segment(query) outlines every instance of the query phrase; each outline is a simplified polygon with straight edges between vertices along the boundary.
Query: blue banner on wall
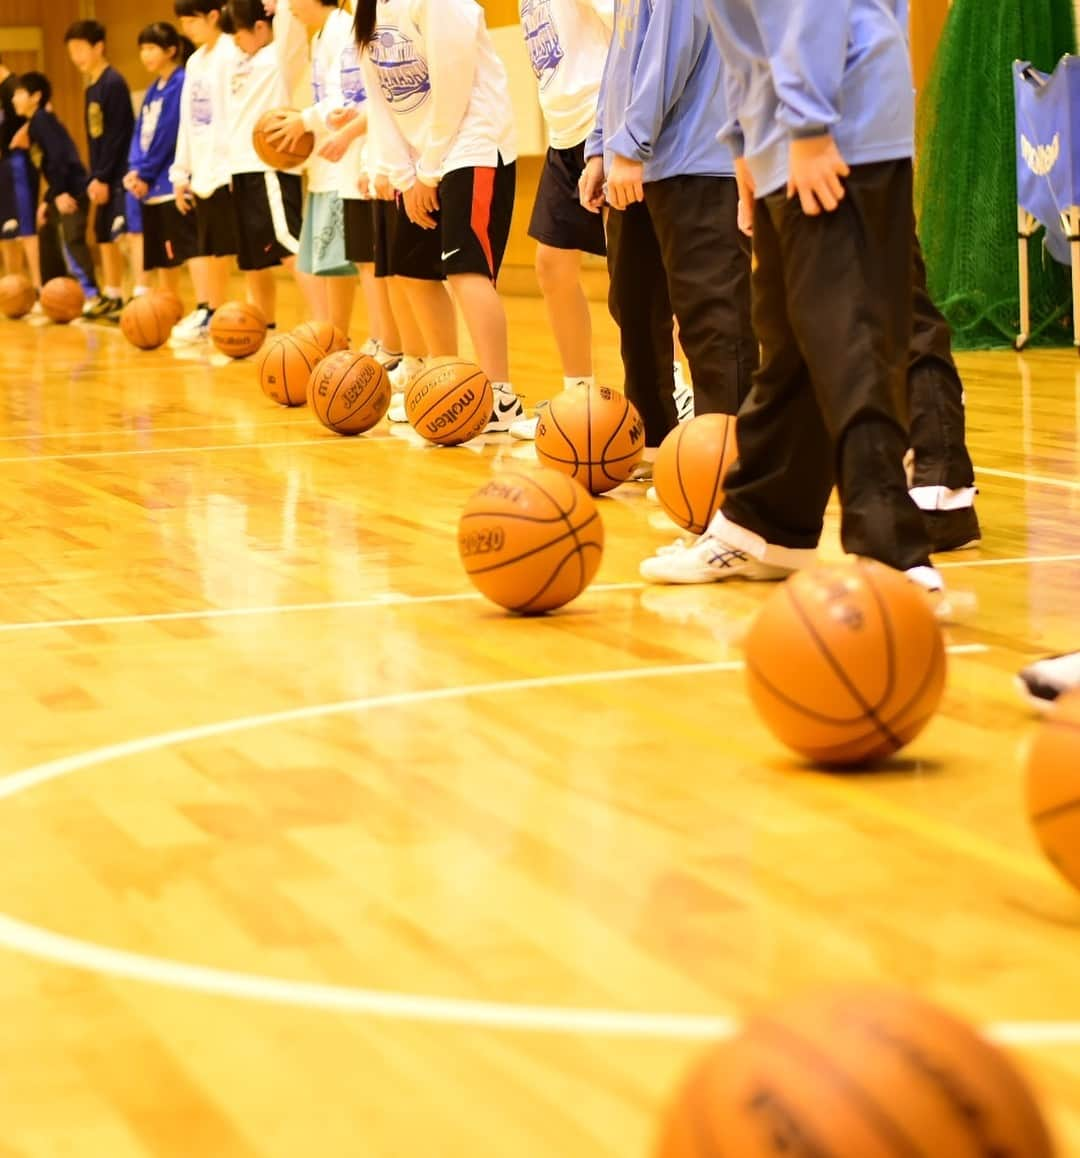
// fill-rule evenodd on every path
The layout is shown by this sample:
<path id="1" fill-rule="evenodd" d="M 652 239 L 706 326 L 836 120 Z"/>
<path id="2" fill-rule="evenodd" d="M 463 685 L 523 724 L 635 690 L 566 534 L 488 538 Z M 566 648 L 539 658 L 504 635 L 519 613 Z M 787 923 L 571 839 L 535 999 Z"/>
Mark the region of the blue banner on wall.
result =
<path id="1" fill-rule="evenodd" d="M 1057 261 L 1067 265 L 1070 261 L 1069 244 L 1060 214 L 1080 205 L 1080 139 L 1074 139 L 1074 129 L 1080 133 L 1080 56 L 1065 56 L 1052 74 L 1042 73 L 1023 61 L 1013 65 L 1015 91 L 1018 204 L 1045 226 L 1047 248 Z"/>

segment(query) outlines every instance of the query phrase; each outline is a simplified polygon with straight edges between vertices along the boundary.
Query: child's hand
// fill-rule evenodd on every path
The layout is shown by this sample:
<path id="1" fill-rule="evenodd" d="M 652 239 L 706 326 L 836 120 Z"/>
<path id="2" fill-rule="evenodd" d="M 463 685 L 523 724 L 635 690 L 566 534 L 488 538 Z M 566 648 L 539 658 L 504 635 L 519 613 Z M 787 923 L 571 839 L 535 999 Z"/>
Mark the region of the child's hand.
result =
<path id="1" fill-rule="evenodd" d="M 104 205 L 108 203 L 110 196 L 110 190 L 108 185 L 97 179 L 92 179 L 87 188 L 87 193 L 91 201 L 97 205 Z"/>
<path id="2" fill-rule="evenodd" d="M 616 155 L 613 159 L 607 179 L 607 196 L 610 203 L 615 209 L 624 210 L 633 204 L 644 200 L 643 179 L 643 163 Z"/>
<path id="3" fill-rule="evenodd" d="M 267 130 L 267 139 L 274 147 L 284 151 L 295 152 L 301 140 L 307 131 L 305 127 L 300 112 L 293 111 L 280 115 L 275 125 Z"/>
<path id="4" fill-rule="evenodd" d="M 36 218 L 37 227 L 40 229 L 45 227 L 48 220 L 48 203 L 42 202 L 38 207 Z"/>
<path id="5" fill-rule="evenodd" d="M 370 176 L 366 173 L 362 173 L 358 179 L 357 183 L 357 187 L 362 199 L 371 199 L 372 195 L 371 181 Z"/>
<path id="6" fill-rule="evenodd" d="M 29 124 L 27 121 L 11 139 L 11 148 L 28 150 L 31 146 L 29 131 Z"/>
<path id="7" fill-rule="evenodd" d="M 129 191 L 136 199 L 142 201 L 148 196 L 149 190 L 148 184 L 136 175 Z"/>
<path id="8" fill-rule="evenodd" d="M 190 185 L 184 183 L 174 185 L 174 196 L 175 202 L 180 213 L 184 216 L 192 210 L 191 198 L 191 192 Z"/>
<path id="9" fill-rule="evenodd" d="M 55 199 L 55 204 L 58 211 L 64 215 L 71 215 L 77 212 L 78 208 L 78 204 L 74 198 L 68 193 L 60 193 Z"/>
<path id="10" fill-rule="evenodd" d="M 851 173 L 830 134 L 817 137 L 792 139 L 789 149 L 789 178 L 787 193 L 789 199 L 798 194 L 804 214 L 818 216 L 822 211 L 833 212 L 845 195 L 842 179 Z"/>
<path id="11" fill-rule="evenodd" d="M 756 196 L 756 189 L 753 177 L 745 158 L 739 157 L 735 162 L 735 174 L 738 191 L 738 201 L 737 222 L 739 230 L 746 236 L 753 236 L 753 207 Z"/>
<path id="12" fill-rule="evenodd" d="M 276 15 L 277 4 L 276 0 L 263 0 L 263 8 L 267 15 L 271 17 L 271 18 Z"/>
<path id="13" fill-rule="evenodd" d="M 579 200 L 583 208 L 594 213 L 599 213 L 605 202 L 603 190 L 604 178 L 604 162 L 602 156 L 596 156 L 589 159 L 579 181 Z"/>
<path id="14" fill-rule="evenodd" d="M 359 115 L 359 111 L 353 107 L 332 110 L 328 115 L 326 119 L 328 128 L 333 131 L 337 131 L 354 120 Z"/>
<path id="15" fill-rule="evenodd" d="M 375 197 L 380 200 L 393 201 L 396 199 L 396 193 L 387 176 L 382 174 L 375 176 L 374 187 Z"/>
<path id="16" fill-rule="evenodd" d="M 430 230 L 437 228 L 438 223 L 433 214 L 439 210 L 438 188 L 429 187 L 418 180 L 402 195 L 407 215 L 412 222 L 422 228 Z"/>
<path id="17" fill-rule="evenodd" d="M 317 152 L 319 156 L 335 163 L 341 160 L 347 152 L 354 139 L 353 135 L 347 132 L 339 132 L 329 136 Z"/>

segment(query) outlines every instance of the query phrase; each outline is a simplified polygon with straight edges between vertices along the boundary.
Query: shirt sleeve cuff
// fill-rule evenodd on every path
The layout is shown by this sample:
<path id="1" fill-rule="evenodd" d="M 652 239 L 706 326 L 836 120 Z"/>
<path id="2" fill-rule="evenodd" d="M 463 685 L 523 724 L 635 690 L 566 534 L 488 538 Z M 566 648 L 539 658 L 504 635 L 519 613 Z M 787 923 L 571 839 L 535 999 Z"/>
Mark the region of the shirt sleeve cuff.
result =
<path id="1" fill-rule="evenodd" d="M 643 149 L 633 135 L 627 128 L 623 127 L 612 136 L 608 143 L 608 149 L 616 155 L 635 161 L 642 162 L 647 161 L 652 151 Z"/>

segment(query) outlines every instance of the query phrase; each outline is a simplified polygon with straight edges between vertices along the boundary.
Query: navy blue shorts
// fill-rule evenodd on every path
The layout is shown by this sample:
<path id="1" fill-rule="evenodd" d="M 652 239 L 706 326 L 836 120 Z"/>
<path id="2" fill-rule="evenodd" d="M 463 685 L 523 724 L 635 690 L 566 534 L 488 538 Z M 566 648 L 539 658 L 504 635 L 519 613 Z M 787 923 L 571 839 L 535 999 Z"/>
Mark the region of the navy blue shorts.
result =
<path id="1" fill-rule="evenodd" d="M 36 216 L 40 181 L 38 173 L 25 150 L 13 150 L 0 161 L 0 239 L 7 241 L 23 237 L 34 237 L 37 231 Z"/>
<path id="2" fill-rule="evenodd" d="M 127 229 L 127 233 L 137 235 L 144 233 L 143 214 L 143 203 L 127 191 L 125 197 L 125 210 Z"/>
<path id="3" fill-rule="evenodd" d="M 129 231 L 127 216 L 127 205 L 128 195 L 122 184 L 118 183 L 111 188 L 109 200 L 105 204 L 95 205 L 94 230 L 94 237 L 98 245 L 115 242 Z"/>

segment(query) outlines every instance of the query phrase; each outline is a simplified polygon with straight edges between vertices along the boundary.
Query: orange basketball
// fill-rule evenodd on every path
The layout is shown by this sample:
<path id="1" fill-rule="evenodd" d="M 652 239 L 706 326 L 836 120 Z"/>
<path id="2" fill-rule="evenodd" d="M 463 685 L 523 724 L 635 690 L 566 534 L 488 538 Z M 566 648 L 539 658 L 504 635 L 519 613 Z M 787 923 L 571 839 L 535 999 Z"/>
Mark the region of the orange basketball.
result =
<path id="1" fill-rule="evenodd" d="M 292 332 L 297 338 L 315 345 L 324 356 L 348 349 L 349 345 L 348 336 L 330 322 L 322 321 L 309 321 L 294 328 Z"/>
<path id="2" fill-rule="evenodd" d="M 466 442 L 480 434 L 491 420 L 494 404 L 491 383 L 478 365 L 455 359 L 446 359 L 422 371 L 410 384 L 405 400 L 406 415 L 414 428 L 429 441 L 442 445 L 456 445 Z"/>
<path id="3" fill-rule="evenodd" d="M 536 614 L 559 608 L 579 596 L 593 579 L 601 561 L 604 542 L 603 525 L 593 500 L 581 486 L 560 472 L 542 468 L 527 472 L 498 474 L 472 496 L 459 519 L 458 550 L 471 581 L 483 595 L 502 607 L 524 614 Z"/>
<path id="4" fill-rule="evenodd" d="M 385 368 L 372 357 L 348 349 L 332 354 L 319 362 L 310 377 L 307 393 L 308 400 L 317 418 L 328 428 L 344 435 L 355 435 L 371 430 L 383 417 L 389 408 L 391 396 L 391 384 Z"/>
<path id="5" fill-rule="evenodd" d="M 255 151 L 262 161 L 273 169 L 279 171 L 286 171 L 299 167 L 308 159 L 313 151 L 315 142 L 314 135 L 310 132 L 305 133 L 293 150 L 285 150 L 271 144 L 267 135 L 287 113 L 297 111 L 286 108 L 277 108 L 267 112 L 259 119 L 253 132 L 252 141 Z"/>
<path id="6" fill-rule="evenodd" d="M 299 338 L 294 334 L 287 334 L 275 338 L 264 346 L 257 363 L 257 371 L 262 392 L 273 401 L 283 406 L 301 406 L 307 402 L 307 389 L 312 373 L 322 358 L 322 354 L 314 345 Z"/>
<path id="7" fill-rule="evenodd" d="M 224 304 L 213 313 L 209 328 L 210 337 L 217 349 L 235 359 L 243 358 L 255 353 L 262 345 L 267 332 L 267 322 L 261 311 L 250 303 L 234 301 Z"/>
<path id="8" fill-rule="evenodd" d="M 1050 861 L 1073 886 L 1080 890 L 1080 691 L 1074 691 L 1059 698 L 1040 725 L 1029 750 L 1026 773 L 1026 799 L 1027 813 L 1039 843 Z"/>
<path id="9" fill-rule="evenodd" d="M 936 711 L 945 686 L 946 662 L 942 632 L 924 592 L 901 573 L 876 562 L 861 560 L 814 568 L 794 575 L 772 593 L 757 615 L 745 640 L 748 691 L 758 714 L 779 740 L 817 764 L 840 766 L 860 765 L 887 757 L 914 739 Z"/>
<path id="10" fill-rule="evenodd" d="M 36 299 L 36 293 L 33 285 L 28 278 L 21 274 L 12 274 L 0 278 L 0 310 L 8 319 L 19 319 L 31 311 Z"/>
<path id="11" fill-rule="evenodd" d="M 542 414 L 537 425 L 535 445 L 538 458 L 542 464 L 568 474 L 594 494 L 604 493 L 625 481 L 641 458 L 644 442 L 644 425 L 636 409 L 622 393 L 612 388 L 595 386 L 575 386 L 556 395 Z"/>
<path id="12" fill-rule="evenodd" d="M 785 1004 L 750 1019 L 734 1039 L 708 1052 L 685 1079 L 662 1127 L 656 1158 L 773 1158 L 778 1155 L 830 1158 L 983 1158 L 992 1154 L 1014 1158 L 1054 1158 L 1054 1145 L 1033 1091 L 1009 1058 L 963 1022 L 926 1001 L 904 993 L 866 988 L 819 993 Z"/>
<path id="13" fill-rule="evenodd" d="M 168 340 L 173 326 L 178 319 L 174 318 L 170 301 L 152 293 L 133 298 L 124 308 L 120 316 L 120 330 L 129 341 L 139 349 L 150 350 L 160 347 Z"/>
<path id="14" fill-rule="evenodd" d="M 725 478 L 737 455 L 734 417 L 722 414 L 703 414 L 679 425 L 666 436 L 658 451 L 654 466 L 654 484 L 658 501 L 675 523 L 696 535 L 702 534 L 723 502 Z"/>
<path id="15" fill-rule="evenodd" d="M 81 316 L 85 301 L 85 296 L 80 284 L 71 277 L 59 277 L 51 280 L 43 286 L 40 298 L 43 311 L 53 321 L 60 324 L 66 324 Z"/>
<path id="16" fill-rule="evenodd" d="M 184 308 L 183 303 L 179 295 L 170 290 L 156 289 L 151 291 L 151 295 L 164 305 L 167 313 L 173 320 L 174 325 L 184 317 Z"/>

